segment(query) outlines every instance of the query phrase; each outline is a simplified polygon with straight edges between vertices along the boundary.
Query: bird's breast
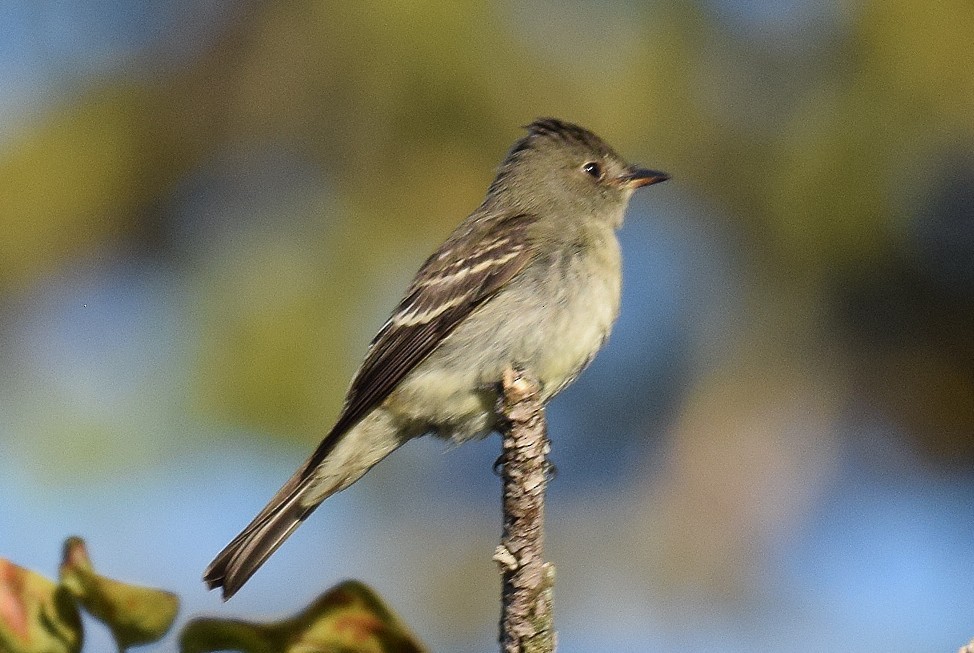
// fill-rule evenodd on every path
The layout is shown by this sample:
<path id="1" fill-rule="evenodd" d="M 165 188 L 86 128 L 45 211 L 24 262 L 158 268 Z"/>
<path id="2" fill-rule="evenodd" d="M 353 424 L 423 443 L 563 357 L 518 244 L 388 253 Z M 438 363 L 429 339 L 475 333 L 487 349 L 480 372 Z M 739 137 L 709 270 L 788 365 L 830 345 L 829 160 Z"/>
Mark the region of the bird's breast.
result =
<path id="1" fill-rule="evenodd" d="M 619 248 L 613 232 L 604 238 L 547 252 L 463 321 L 423 363 L 407 376 L 386 405 L 409 419 L 428 422 L 432 430 L 459 440 L 482 436 L 494 428 L 495 391 L 505 368 L 513 365 L 529 371 L 541 381 L 544 400 L 550 399 L 578 376 L 604 343 L 618 314 L 621 283 Z"/>
<path id="2" fill-rule="evenodd" d="M 528 329 L 519 351 L 513 351 L 515 361 L 534 371 L 543 384 L 544 399 L 549 399 L 574 380 L 593 358 L 607 338 L 619 312 L 621 276 L 618 246 L 613 235 L 605 241 L 591 246 L 589 250 L 562 257 L 547 281 L 548 304 L 539 312 L 533 336 Z"/>

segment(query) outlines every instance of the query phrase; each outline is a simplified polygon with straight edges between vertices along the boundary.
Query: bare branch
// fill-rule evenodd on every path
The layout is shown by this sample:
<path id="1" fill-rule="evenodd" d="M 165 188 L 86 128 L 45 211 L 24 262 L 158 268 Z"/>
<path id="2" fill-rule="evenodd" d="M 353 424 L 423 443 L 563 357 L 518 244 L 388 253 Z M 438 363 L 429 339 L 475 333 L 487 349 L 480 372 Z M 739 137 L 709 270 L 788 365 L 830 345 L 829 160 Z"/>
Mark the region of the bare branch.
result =
<path id="1" fill-rule="evenodd" d="M 502 653 L 550 653 L 555 650 L 556 638 L 553 626 L 552 603 L 554 567 L 543 560 L 544 526 L 544 497 L 547 481 L 549 444 L 544 409 L 540 399 L 538 382 L 525 372 L 508 369 L 504 375 L 498 411 L 502 418 L 503 447 L 501 473 L 503 486 L 504 533 L 494 556 L 502 571 L 502 609 L 500 641 Z"/>

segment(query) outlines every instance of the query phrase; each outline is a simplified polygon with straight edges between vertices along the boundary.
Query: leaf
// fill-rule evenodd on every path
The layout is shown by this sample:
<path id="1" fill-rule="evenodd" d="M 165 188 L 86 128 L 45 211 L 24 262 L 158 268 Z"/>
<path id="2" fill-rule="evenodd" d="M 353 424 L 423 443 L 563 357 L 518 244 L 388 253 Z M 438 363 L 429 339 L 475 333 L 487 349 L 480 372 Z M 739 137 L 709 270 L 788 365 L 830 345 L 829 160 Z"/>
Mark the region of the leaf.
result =
<path id="1" fill-rule="evenodd" d="M 356 581 L 345 581 L 323 594 L 304 610 L 290 619 L 264 624 L 241 621 L 208 618 L 194 619 L 183 630 L 180 643 L 182 653 L 208 653 L 213 651 L 232 650 L 248 653 L 425 653 L 425 649 L 403 623 L 368 586 Z"/>
<path id="2" fill-rule="evenodd" d="M 109 627 L 120 649 L 153 642 L 161 638 L 171 626 L 178 610 L 178 598 L 172 593 L 157 589 L 128 584 L 101 576 L 94 571 L 83 540 L 73 536 L 65 542 L 60 574 L 62 584 L 86 611 Z"/>
<path id="3" fill-rule="evenodd" d="M 0 651 L 7 653 L 76 653 L 80 651 L 83 637 L 82 625 L 77 607 L 71 597 L 64 589 L 45 577 L 0 558 Z"/>

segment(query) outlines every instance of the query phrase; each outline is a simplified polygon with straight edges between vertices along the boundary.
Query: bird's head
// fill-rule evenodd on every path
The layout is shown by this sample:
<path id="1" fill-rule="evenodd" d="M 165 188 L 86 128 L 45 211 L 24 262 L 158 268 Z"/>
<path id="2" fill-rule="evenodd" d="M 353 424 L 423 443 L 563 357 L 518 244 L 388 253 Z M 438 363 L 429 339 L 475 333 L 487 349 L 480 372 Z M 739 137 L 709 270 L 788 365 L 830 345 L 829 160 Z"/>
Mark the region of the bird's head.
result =
<path id="1" fill-rule="evenodd" d="M 618 226 L 629 199 L 635 189 L 668 180 L 666 173 L 630 165 L 594 133 L 574 124 L 551 118 L 542 118 L 526 126 L 528 134 L 516 142 L 501 165 L 489 195 L 524 210 L 533 212 L 544 211 L 569 217 L 576 215 L 595 215 Z"/>

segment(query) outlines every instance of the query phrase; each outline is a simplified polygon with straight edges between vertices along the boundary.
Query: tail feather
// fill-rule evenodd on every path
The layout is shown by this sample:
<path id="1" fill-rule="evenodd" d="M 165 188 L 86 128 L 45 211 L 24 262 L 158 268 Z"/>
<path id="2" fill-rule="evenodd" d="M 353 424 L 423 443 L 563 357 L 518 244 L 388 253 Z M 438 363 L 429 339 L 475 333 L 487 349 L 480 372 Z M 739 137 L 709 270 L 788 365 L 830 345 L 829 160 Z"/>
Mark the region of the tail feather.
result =
<path id="1" fill-rule="evenodd" d="M 285 540 L 317 507 L 327 495 L 319 497 L 310 505 L 301 500 L 316 479 L 312 476 L 301 479 L 297 474 L 278 493 L 247 527 L 222 550 L 204 572 L 203 579 L 210 589 L 221 587 L 224 601 L 230 599 Z"/>
<path id="2" fill-rule="evenodd" d="M 349 486 L 410 437 L 419 434 L 418 428 L 408 432 L 385 411 L 376 410 L 348 432 L 331 432 L 312 455 L 274 496 L 246 528 L 225 547 L 204 572 L 203 579 L 210 589 L 222 588 L 224 601 L 232 597 L 294 530 L 329 496 Z"/>

